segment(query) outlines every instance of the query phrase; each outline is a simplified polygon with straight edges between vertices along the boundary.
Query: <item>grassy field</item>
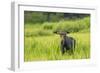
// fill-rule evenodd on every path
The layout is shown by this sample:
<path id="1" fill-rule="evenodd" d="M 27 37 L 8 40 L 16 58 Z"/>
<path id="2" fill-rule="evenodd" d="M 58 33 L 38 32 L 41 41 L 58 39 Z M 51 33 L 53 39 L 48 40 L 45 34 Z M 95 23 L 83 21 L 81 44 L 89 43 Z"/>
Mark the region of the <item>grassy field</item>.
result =
<path id="1" fill-rule="evenodd" d="M 27 61 L 39 61 L 44 60 L 42 61 L 47 60 L 63 60 L 67 59 L 65 60 L 74 59 L 86 59 L 90 58 L 90 39 L 89 20 L 86 20 L 89 18 L 84 18 L 86 19 L 76 21 L 75 22 L 71 21 L 62 21 L 54 23 L 46 23 L 48 22 L 41 24 L 25 24 L 25 25 L 24 29 L 25 27 L 24 40 L 25 38 L 24 47 L 25 47 L 24 50 L 24 60 Z M 63 55 L 61 54 L 60 45 L 60 39 L 59 35 L 54 34 L 53 31 L 60 28 L 61 26 L 61 29 L 65 29 L 65 31 L 69 29 L 70 29 L 71 33 L 67 35 L 73 37 L 76 41 L 76 45 L 75 49 L 74 54 L 70 55 L 69 53 L 68 55 L 68 52 Z M 59 24 L 62 23 L 62 27 L 60 24 L 59 26 L 55 24 Z M 85 22 L 83 21 L 85 20 Z M 79 22 L 81 23 L 78 23 Z"/>

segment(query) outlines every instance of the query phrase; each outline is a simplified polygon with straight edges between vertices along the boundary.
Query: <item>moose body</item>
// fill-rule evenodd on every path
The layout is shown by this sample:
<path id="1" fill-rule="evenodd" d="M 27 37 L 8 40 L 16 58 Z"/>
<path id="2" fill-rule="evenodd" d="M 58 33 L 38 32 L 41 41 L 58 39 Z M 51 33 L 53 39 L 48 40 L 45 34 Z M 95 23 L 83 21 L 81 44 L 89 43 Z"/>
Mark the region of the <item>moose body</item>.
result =
<path id="1" fill-rule="evenodd" d="M 70 51 L 70 53 L 73 53 L 75 46 L 75 41 L 76 43 L 75 39 L 66 35 L 66 32 L 54 32 L 60 35 L 61 39 L 61 50 L 62 54 L 63 54 L 68 51 Z"/>
<path id="2" fill-rule="evenodd" d="M 63 55 L 66 51 L 68 51 L 69 49 L 70 53 L 73 53 L 75 46 L 75 40 L 71 37 L 65 36 L 67 37 L 64 37 L 61 41 L 61 51 Z"/>

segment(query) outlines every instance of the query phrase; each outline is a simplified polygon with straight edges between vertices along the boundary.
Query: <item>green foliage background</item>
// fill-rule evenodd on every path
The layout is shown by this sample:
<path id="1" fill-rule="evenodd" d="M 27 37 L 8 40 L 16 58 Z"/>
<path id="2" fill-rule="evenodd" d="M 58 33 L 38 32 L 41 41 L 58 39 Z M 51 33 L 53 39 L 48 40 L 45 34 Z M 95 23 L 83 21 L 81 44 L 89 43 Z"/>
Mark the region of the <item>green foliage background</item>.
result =
<path id="1" fill-rule="evenodd" d="M 24 37 L 25 41 L 24 44 L 24 60 L 27 61 L 32 61 L 49 60 L 57 60 L 74 59 L 86 59 L 90 58 L 90 15 L 88 14 L 81 14 L 65 13 L 61 13 L 39 12 L 35 12 L 27 11 L 25 12 L 24 13 L 24 24 L 25 22 L 24 29 Z M 58 30 L 65 31 L 71 33 L 67 35 L 73 37 L 76 41 L 77 42 L 76 45 L 75 50 L 73 55 L 69 55 L 69 51 L 62 55 L 60 50 L 60 39 L 59 35 L 54 34 L 53 32 Z"/>

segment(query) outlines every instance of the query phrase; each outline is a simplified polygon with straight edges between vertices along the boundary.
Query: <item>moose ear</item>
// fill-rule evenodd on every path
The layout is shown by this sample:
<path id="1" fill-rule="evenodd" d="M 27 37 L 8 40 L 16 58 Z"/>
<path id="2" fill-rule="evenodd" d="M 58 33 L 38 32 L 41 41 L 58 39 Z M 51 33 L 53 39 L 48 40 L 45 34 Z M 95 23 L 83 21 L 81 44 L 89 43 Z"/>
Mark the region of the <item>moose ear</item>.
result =
<path id="1" fill-rule="evenodd" d="M 65 33 L 69 34 L 71 32 L 68 31 Z"/>
<path id="2" fill-rule="evenodd" d="M 57 31 L 54 31 L 52 32 L 57 34 Z"/>

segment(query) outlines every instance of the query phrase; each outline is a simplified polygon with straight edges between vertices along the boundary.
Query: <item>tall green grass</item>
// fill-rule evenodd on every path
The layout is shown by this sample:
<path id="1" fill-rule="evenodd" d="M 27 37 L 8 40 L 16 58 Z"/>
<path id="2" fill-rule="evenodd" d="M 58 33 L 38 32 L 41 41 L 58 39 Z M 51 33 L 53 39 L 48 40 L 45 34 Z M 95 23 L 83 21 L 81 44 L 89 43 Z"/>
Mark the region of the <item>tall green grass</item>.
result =
<path id="1" fill-rule="evenodd" d="M 25 38 L 24 43 L 24 61 L 32 61 L 49 60 L 63 60 L 68 59 L 66 60 L 73 59 L 86 59 L 90 58 L 90 19 L 91 18 L 87 17 L 83 19 L 73 20 L 62 20 L 58 22 L 50 22 L 52 23 L 47 22 L 40 24 L 25 24 L 24 31 L 24 40 Z M 57 30 L 68 31 L 71 33 L 67 35 L 73 37 L 76 41 L 76 45 L 75 49 L 74 54 L 70 55 L 69 52 L 67 52 L 63 55 L 61 54 L 60 41 L 61 40 L 59 36 L 59 35 L 52 33 L 55 31 Z"/>
<path id="2" fill-rule="evenodd" d="M 89 33 L 75 33 L 68 35 L 71 36 L 75 38 L 76 40 L 77 41 L 75 50 L 73 55 L 70 55 L 67 53 L 64 55 L 61 54 L 60 45 L 60 37 L 58 35 L 48 36 L 44 36 L 40 37 L 42 36 L 34 37 L 25 37 L 25 53 L 24 57 L 25 61 L 29 61 L 40 60 L 56 60 L 71 59 L 86 59 L 90 57 L 90 44 L 89 44 L 90 42 L 89 35 L 90 37 Z M 85 40 L 84 38 L 85 36 Z"/>

